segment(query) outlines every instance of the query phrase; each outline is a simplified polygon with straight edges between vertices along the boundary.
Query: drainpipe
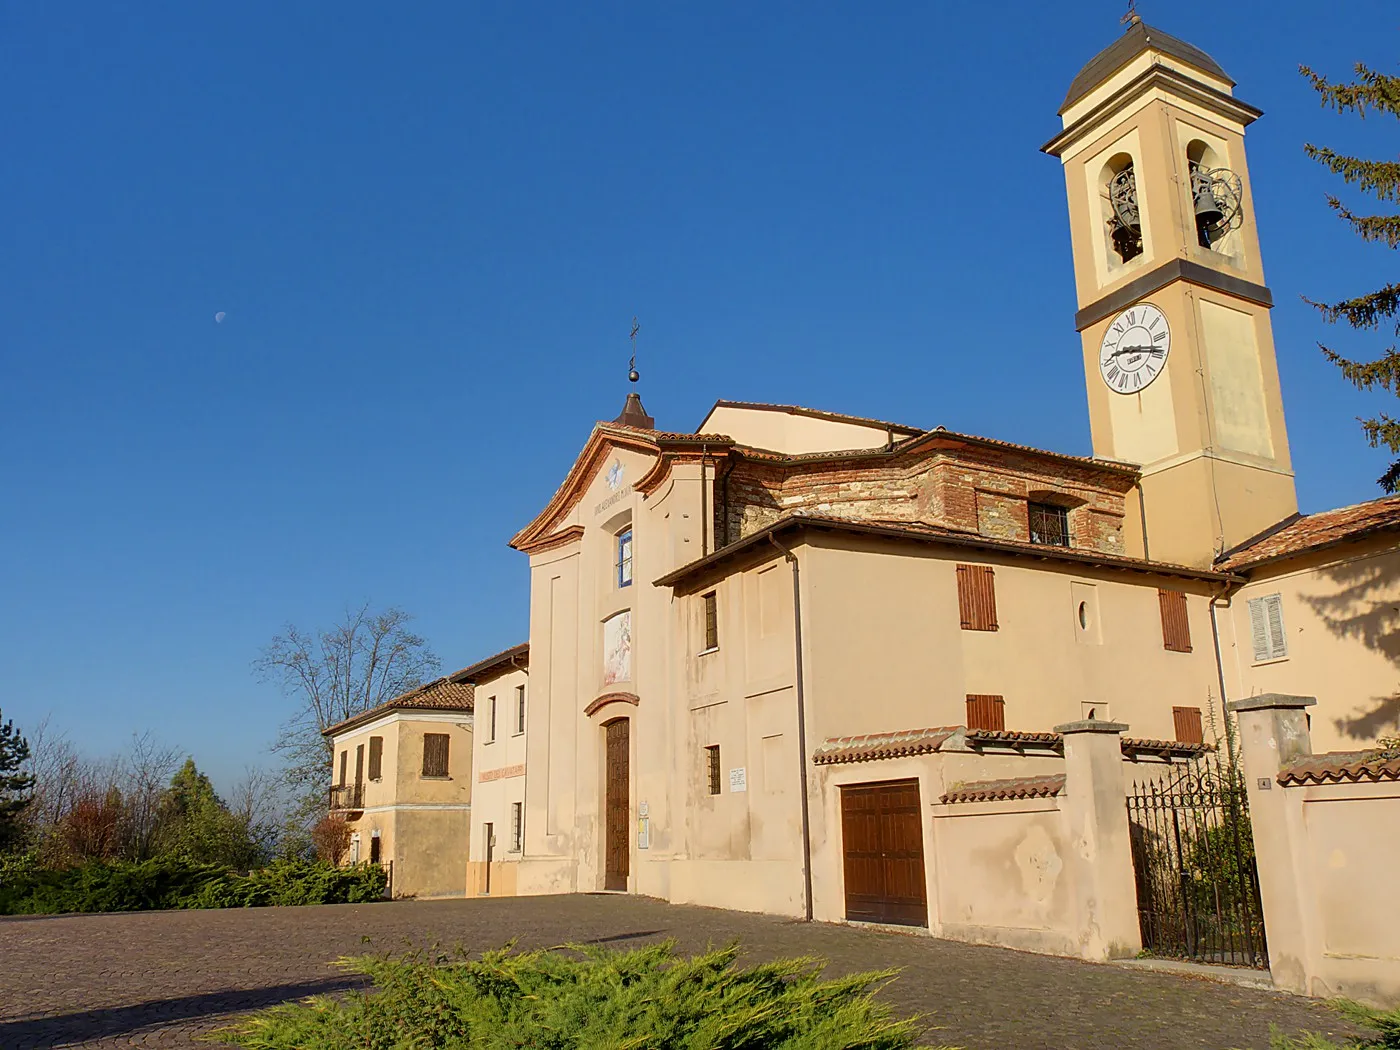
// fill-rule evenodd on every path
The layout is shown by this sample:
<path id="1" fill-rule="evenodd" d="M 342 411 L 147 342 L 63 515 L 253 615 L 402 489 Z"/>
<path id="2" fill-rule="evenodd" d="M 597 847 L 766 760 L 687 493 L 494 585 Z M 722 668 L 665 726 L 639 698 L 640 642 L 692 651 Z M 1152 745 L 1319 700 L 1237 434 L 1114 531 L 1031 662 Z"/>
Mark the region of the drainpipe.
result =
<path id="1" fill-rule="evenodd" d="M 783 555 L 792 570 L 794 604 L 795 666 L 796 683 L 795 687 L 800 777 L 799 785 L 803 860 L 804 897 L 804 921 L 811 922 L 813 918 L 813 897 L 811 863 L 810 821 L 807 776 L 805 710 L 799 564 L 798 559 L 770 533 L 768 539 Z"/>
<path id="2" fill-rule="evenodd" d="M 702 558 L 708 554 L 708 534 L 709 530 L 707 522 L 709 503 L 707 489 L 707 477 L 708 473 L 707 458 L 707 446 L 702 443 L 701 468 L 701 498 L 702 502 L 701 519 Z"/>
<path id="3" fill-rule="evenodd" d="M 1216 661 L 1222 716 L 1231 768 L 1235 766 L 1237 749 L 1230 721 L 1223 668 L 1223 659 L 1217 617 L 1217 603 L 1230 597 L 1233 584 L 1225 583 L 1219 593 L 1213 593 L 1210 598 L 1209 607 L 1214 653 Z"/>
<path id="4" fill-rule="evenodd" d="M 1136 484 L 1140 510 L 1140 517 L 1143 547 L 1143 560 L 1150 560 L 1150 556 L 1148 540 L 1148 531 L 1144 492 L 1140 475 Z"/>

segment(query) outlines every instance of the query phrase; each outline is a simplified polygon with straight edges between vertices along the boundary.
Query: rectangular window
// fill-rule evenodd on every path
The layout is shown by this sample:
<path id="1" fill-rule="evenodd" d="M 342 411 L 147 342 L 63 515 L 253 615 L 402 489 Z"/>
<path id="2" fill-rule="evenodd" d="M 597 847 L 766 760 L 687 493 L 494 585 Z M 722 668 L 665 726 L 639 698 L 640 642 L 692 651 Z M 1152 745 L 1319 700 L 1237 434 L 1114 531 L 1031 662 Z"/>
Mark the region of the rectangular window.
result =
<path id="1" fill-rule="evenodd" d="M 1192 650 L 1187 612 L 1187 597 L 1185 593 L 1176 591 L 1159 590 L 1159 598 L 1164 648 L 1169 651 L 1190 653 Z"/>
<path id="2" fill-rule="evenodd" d="M 967 694 L 966 701 L 967 727 L 971 730 L 1004 731 L 1005 727 L 1004 708 L 1004 699 L 1001 695 L 987 694 Z"/>
<path id="3" fill-rule="evenodd" d="M 497 698 L 493 696 L 489 699 L 488 708 L 488 729 L 487 742 L 495 741 L 496 737 L 497 715 Z"/>
<path id="4" fill-rule="evenodd" d="M 1282 612 L 1281 594 L 1275 594 L 1248 600 L 1250 619 L 1254 662 L 1260 662 L 1287 657 L 1287 643 Z"/>
<path id="5" fill-rule="evenodd" d="M 717 592 L 710 592 L 702 597 L 704 612 L 704 651 L 710 651 L 718 648 L 717 602 Z"/>
<path id="6" fill-rule="evenodd" d="M 522 851 L 523 843 L 523 802 L 514 802 L 511 809 L 511 842 L 510 851 L 518 853 Z"/>
<path id="7" fill-rule="evenodd" d="M 381 838 L 377 832 L 371 833 L 370 848 L 370 864 L 381 864 L 382 853 Z"/>
<path id="8" fill-rule="evenodd" d="M 629 528 L 617 536 L 616 549 L 616 558 L 617 580 L 619 587 L 631 586 L 633 576 L 632 537 L 632 529 Z"/>
<path id="9" fill-rule="evenodd" d="M 1067 547 L 1071 546 L 1067 514 L 1065 507 L 1036 503 L 1028 503 L 1028 518 L 1030 539 L 1032 543 Z"/>
<path id="10" fill-rule="evenodd" d="M 1204 743 L 1202 713 L 1200 708 L 1188 707 L 1173 707 L 1175 740 L 1178 742 L 1200 744 Z"/>
<path id="11" fill-rule="evenodd" d="M 720 795 L 722 786 L 721 771 L 720 750 L 719 745 L 710 745 L 705 748 L 706 755 L 708 782 L 708 794 L 713 795 Z"/>
<path id="12" fill-rule="evenodd" d="M 348 751 L 342 751 L 340 754 L 339 775 L 338 783 L 342 787 L 346 786 L 347 780 Z"/>
<path id="13" fill-rule="evenodd" d="M 525 730 L 526 700 L 526 691 L 524 685 L 517 685 L 515 689 L 515 734 L 523 734 Z"/>
<path id="14" fill-rule="evenodd" d="M 449 750 L 450 736 L 446 734 L 426 733 L 424 737 L 422 775 L 430 777 L 447 777 L 449 768 Z"/>
<path id="15" fill-rule="evenodd" d="M 996 610 L 993 567 L 989 566 L 959 564 L 956 568 L 961 627 L 965 630 L 994 631 L 998 629 Z"/>
<path id="16" fill-rule="evenodd" d="M 357 787 L 363 784 L 364 772 L 365 746 L 361 744 L 356 747 L 355 782 Z"/>
<path id="17" fill-rule="evenodd" d="M 381 780 L 382 774 L 383 736 L 371 736 L 369 742 L 368 776 L 371 781 Z"/>

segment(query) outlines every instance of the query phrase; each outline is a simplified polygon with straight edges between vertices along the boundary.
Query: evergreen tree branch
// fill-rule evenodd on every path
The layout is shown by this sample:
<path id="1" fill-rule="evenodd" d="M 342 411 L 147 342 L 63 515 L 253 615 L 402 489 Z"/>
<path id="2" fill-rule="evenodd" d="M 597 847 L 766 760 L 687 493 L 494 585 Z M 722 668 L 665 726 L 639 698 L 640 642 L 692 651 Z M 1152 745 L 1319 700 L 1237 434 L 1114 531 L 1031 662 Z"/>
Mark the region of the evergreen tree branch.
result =
<path id="1" fill-rule="evenodd" d="M 1382 320 L 1396 317 L 1400 309 L 1400 281 L 1372 293 L 1334 303 L 1323 303 L 1303 297 L 1305 302 L 1319 310 L 1328 323 L 1334 323 L 1340 319 L 1345 320 L 1350 326 L 1360 329 L 1376 329 Z"/>
<path id="2" fill-rule="evenodd" d="M 1349 223 L 1358 236 L 1369 242 L 1382 242 L 1392 248 L 1400 246 L 1400 215 L 1386 216 L 1359 216 L 1352 212 L 1337 198 L 1329 195 L 1327 199 L 1329 204 L 1343 220 Z"/>
<path id="3" fill-rule="evenodd" d="M 1356 186 L 1359 190 L 1374 195 L 1378 200 L 1400 202 L 1400 162 L 1368 160 L 1341 154 L 1327 147 L 1306 144 L 1304 148 L 1306 155 L 1327 167 L 1335 174 L 1340 175 L 1347 184 Z"/>
<path id="4" fill-rule="evenodd" d="M 1334 84 L 1305 65 L 1300 66 L 1300 72 L 1311 81 L 1312 85 L 1322 97 L 1322 104 L 1339 112 L 1354 111 L 1364 118 L 1369 109 L 1400 116 L 1400 77 L 1386 75 L 1371 69 L 1359 61 L 1353 68 L 1359 82 L 1347 84 Z"/>

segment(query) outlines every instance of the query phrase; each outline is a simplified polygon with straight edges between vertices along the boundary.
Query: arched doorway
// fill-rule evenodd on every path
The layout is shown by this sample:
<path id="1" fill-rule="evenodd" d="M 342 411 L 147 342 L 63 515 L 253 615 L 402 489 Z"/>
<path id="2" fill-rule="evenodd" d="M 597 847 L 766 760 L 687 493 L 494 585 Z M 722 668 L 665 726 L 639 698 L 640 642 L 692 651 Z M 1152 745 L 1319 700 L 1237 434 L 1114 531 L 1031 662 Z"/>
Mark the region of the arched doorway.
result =
<path id="1" fill-rule="evenodd" d="M 626 891 L 630 869 L 630 719 L 624 717 L 611 720 L 604 725 L 605 743 L 604 808 L 604 889 Z"/>

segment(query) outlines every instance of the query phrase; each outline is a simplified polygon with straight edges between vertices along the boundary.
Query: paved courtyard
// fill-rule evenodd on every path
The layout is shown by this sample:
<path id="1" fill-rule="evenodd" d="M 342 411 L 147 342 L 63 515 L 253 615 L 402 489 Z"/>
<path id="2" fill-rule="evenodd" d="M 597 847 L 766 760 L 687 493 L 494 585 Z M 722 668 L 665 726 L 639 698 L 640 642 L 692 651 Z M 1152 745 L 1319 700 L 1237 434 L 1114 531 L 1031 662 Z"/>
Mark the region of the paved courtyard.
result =
<path id="1" fill-rule="evenodd" d="M 613 894 L 360 905 L 0 919 L 0 1048 L 149 1046 L 186 1047 L 239 1012 L 316 993 L 346 989 L 355 983 L 330 964 L 341 955 L 438 944 L 484 950 L 516 937 L 523 948 L 573 941 L 625 945 L 674 936 L 686 950 L 739 938 L 751 958 L 815 953 L 830 960 L 834 971 L 900 966 L 904 975 L 884 993 L 901 1013 L 922 1013 L 930 1026 L 927 1040 L 979 1050 L 1038 1048 L 1074 1050 L 1267 1048 L 1270 1021 L 1290 1030 L 1342 1031 L 1330 1011 L 1307 1000 L 1204 981 L 902 935 L 670 904 Z"/>

